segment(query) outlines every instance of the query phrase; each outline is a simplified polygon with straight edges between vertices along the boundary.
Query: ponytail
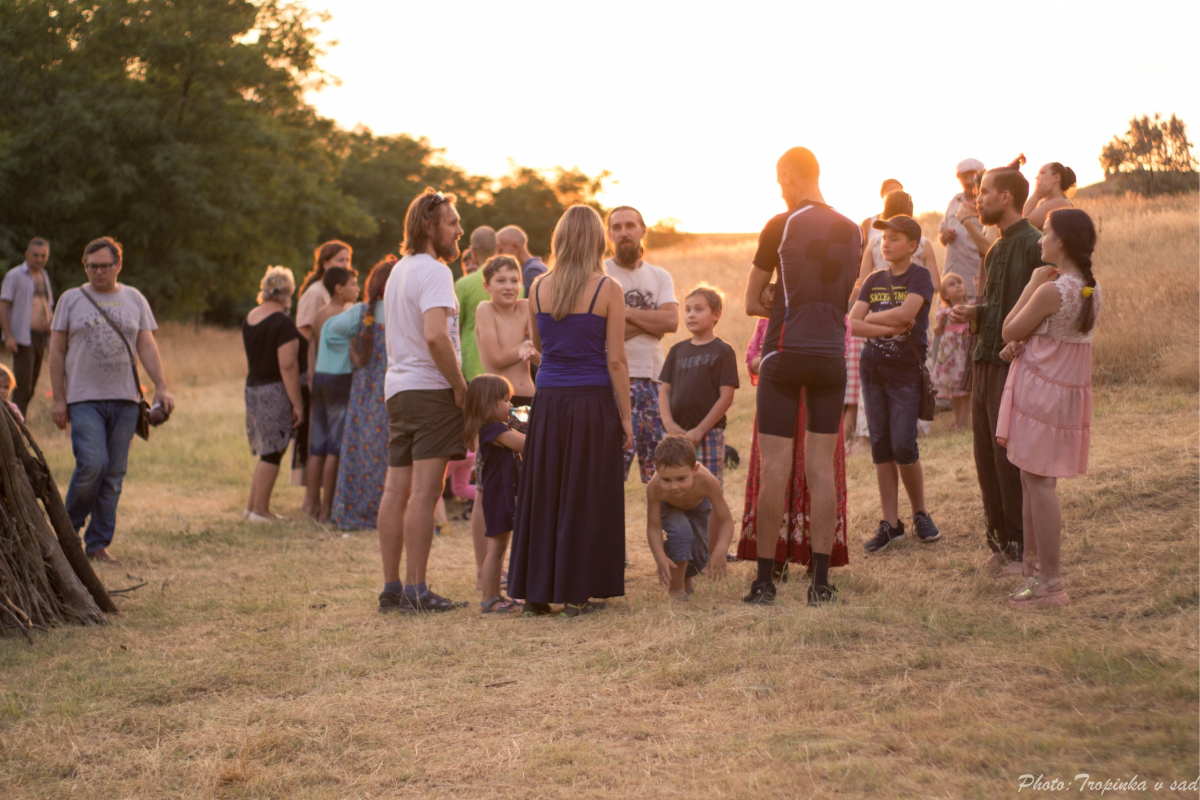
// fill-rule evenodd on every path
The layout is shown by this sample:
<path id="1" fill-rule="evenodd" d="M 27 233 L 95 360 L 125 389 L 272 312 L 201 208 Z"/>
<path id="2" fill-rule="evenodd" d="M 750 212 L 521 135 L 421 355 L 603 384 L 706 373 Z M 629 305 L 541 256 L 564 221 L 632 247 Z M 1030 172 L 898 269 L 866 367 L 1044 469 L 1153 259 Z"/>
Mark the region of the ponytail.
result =
<path id="1" fill-rule="evenodd" d="M 1058 162 L 1053 162 L 1049 165 L 1051 173 L 1057 176 L 1060 188 L 1064 193 L 1072 187 L 1076 185 L 1077 179 L 1073 170 Z"/>
<path id="2" fill-rule="evenodd" d="M 1062 243 L 1066 255 L 1082 271 L 1087 287 L 1083 299 L 1078 328 L 1081 333 L 1087 333 L 1093 329 L 1095 321 L 1095 294 L 1096 282 L 1093 272 L 1092 255 L 1097 239 L 1095 227 L 1089 215 L 1081 209 L 1073 208 L 1061 208 L 1050 212 L 1047 218 L 1046 225 L 1050 227 Z"/>

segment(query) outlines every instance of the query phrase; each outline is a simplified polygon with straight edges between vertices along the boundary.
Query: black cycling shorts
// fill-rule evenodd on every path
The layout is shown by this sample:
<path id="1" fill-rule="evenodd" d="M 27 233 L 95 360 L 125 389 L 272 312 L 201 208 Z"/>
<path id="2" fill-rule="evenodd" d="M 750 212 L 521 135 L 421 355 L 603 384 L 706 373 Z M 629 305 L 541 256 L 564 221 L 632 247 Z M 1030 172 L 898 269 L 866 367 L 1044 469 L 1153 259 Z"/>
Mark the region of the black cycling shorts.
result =
<path id="1" fill-rule="evenodd" d="M 760 434 L 794 438 L 801 392 L 803 388 L 807 416 L 806 431 L 820 434 L 838 434 L 843 409 L 846 380 L 846 361 L 844 356 L 815 356 L 779 351 L 768 354 L 761 362 L 756 401 L 757 407 L 757 427 Z"/>

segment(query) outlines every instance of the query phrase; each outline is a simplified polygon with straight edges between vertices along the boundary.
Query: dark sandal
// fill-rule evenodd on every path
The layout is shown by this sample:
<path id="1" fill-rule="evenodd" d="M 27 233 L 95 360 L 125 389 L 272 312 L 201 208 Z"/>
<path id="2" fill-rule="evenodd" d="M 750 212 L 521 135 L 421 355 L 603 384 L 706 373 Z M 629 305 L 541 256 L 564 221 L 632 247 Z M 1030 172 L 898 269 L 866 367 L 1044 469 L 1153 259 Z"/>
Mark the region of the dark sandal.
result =
<path id="1" fill-rule="evenodd" d="M 550 604 L 526 602 L 522 614 L 523 617 L 533 617 L 550 615 L 553 613 Z"/>
<path id="2" fill-rule="evenodd" d="M 520 609 L 520 604 L 502 596 L 498 596 L 481 603 L 481 613 L 488 614 L 499 614 L 508 613 Z"/>
<path id="3" fill-rule="evenodd" d="M 411 610 L 417 612 L 444 612 L 468 606 L 465 601 L 453 601 L 428 590 L 424 595 L 418 597 L 406 596 Z"/>
<path id="4" fill-rule="evenodd" d="M 591 606 L 590 603 L 576 604 L 566 603 L 558 616 L 572 618 L 594 612 L 596 609 Z"/>

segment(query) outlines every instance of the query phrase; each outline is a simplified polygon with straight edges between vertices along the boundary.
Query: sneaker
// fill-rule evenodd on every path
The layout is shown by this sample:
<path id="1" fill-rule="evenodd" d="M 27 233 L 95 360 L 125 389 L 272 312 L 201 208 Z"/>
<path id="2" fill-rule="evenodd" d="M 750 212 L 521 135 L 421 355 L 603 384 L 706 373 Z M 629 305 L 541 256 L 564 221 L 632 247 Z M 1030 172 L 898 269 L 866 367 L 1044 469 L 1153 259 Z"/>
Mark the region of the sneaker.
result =
<path id="1" fill-rule="evenodd" d="M 830 584 L 819 587 L 810 584 L 808 591 L 808 605 L 816 607 L 822 604 L 831 603 L 837 600 L 838 596 L 836 587 Z"/>
<path id="2" fill-rule="evenodd" d="M 758 605 L 773 605 L 776 595 L 776 587 L 774 583 L 769 581 L 756 581 L 752 583 L 750 591 L 743 599 L 743 603 Z"/>
<path id="3" fill-rule="evenodd" d="M 914 514 L 913 519 L 914 528 L 919 541 L 923 543 L 927 543 L 935 541 L 939 539 L 941 535 L 939 530 L 936 526 L 927 512 L 922 511 Z"/>
<path id="4" fill-rule="evenodd" d="M 379 596 L 379 613 L 386 613 L 397 612 L 406 613 L 412 613 L 412 608 L 403 594 L 388 591 L 384 591 Z"/>
<path id="5" fill-rule="evenodd" d="M 893 528 L 887 521 L 881 520 L 874 536 L 864 544 L 864 549 L 870 553 L 879 552 L 885 549 L 893 542 L 904 537 L 905 533 L 903 522 L 899 522 L 898 527 Z"/>

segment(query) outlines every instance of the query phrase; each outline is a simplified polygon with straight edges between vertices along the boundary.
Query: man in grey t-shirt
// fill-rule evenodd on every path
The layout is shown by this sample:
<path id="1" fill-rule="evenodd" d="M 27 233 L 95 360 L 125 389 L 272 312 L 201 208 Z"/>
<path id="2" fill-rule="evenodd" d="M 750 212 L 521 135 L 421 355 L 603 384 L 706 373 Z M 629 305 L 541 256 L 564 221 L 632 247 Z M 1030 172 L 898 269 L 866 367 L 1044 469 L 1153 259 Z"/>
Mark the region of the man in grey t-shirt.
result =
<path id="1" fill-rule="evenodd" d="M 122 257 L 121 244 L 106 236 L 87 245 L 83 260 L 89 283 L 65 292 L 59 300 L 51 326 L 49 366 L 53 397 L 52 418 L 61 430 L 70 425 L 76 464 L 64 503 L 76 530 L 88 523 L 83 539 L 88 557 L 98 561 L 116 562 L 107 551 L 115 531 L 116 511 L 127 466 L 129 449 L 137 425 L 140 393 L 129 353 L 136 353 L 155 387 L 155 399 L 169 415 L 175 404 L 164 378 L 160 359 L 153 333 L 157 326 L 145 297 L 136 289 L 117 283 Z"/>
<path id="2" fill-rule="evenodd" d="M 606 272 L 621 284 L 625 295 L 626 315 L 625 345 L 629 368 L 634 446 L 625 452 L 624 471 L 626 479 L 636 453 L 642 482 L 647 484 L 654 475 L 654 451 L 664 435 L 658 406 L 659 380 L 664 361 L 662 337 L 677 331 L 679 323 L 678 304 L 674 295 L 672 278 L 666 270 L 643 261 L 642 243 L 647 231 L 640 211 L 628 206 L 619 206 L 608 213 L 607 231 L 614 253 L 614 257 L 605 262 Z"/>

